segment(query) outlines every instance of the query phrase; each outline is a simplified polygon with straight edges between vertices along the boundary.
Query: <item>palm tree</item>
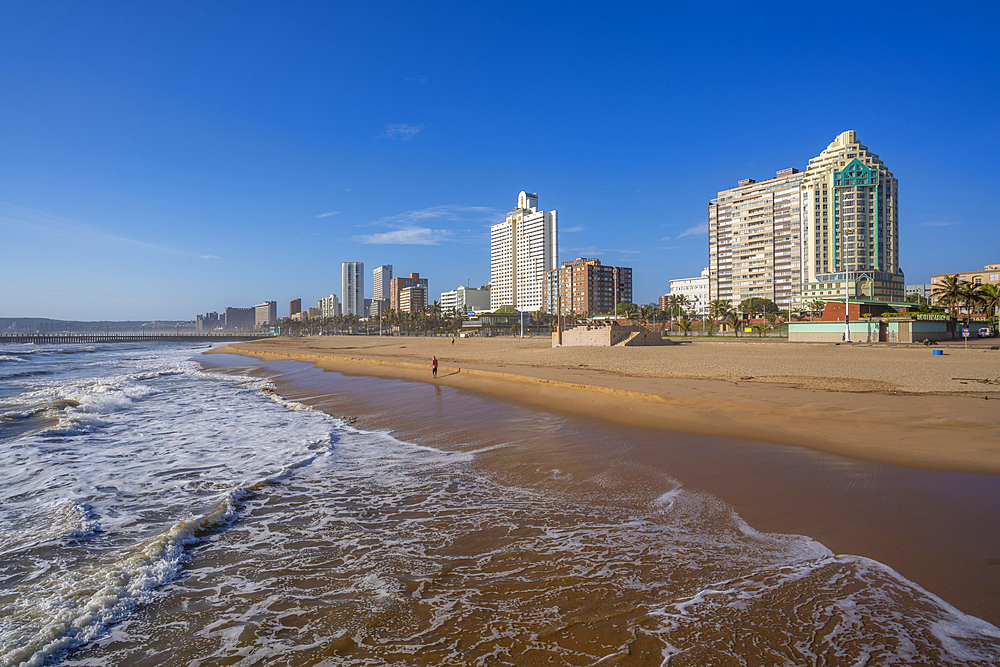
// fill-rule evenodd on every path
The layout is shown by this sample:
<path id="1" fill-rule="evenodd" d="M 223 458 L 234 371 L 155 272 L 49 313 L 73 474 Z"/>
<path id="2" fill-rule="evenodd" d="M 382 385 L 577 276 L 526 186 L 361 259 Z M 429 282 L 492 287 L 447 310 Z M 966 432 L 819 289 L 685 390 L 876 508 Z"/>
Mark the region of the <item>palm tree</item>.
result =
<path id="1" fill-rule="evenodd" d="M 708 313 L 710 317 L 717 319 L 723 319 L 730 310 L 730 302 L 723 300 L 717 299 L 709 302 L 708 307 Z"/>
<path id="2" fill-rule="evenodd" d="M 956 303 L 964 299 L 965 283 L 959 277 L 957 273 L 953 275 L 944 277 L 942 281 L 933 288 L 932 296 L 937 302 L 946 304 L 952 317 L 957 317 L 957 310 Z"/>
<path id="3" fill-rule="evenodd" d="M 733 327 L 736 337 L 740 336 L 739 328 L 742 320 L 738 312 L 730 310 L 723 318 L 722 322 Z"/>
<path id="4" fill-rule="evenodd" d="M 770 329 L 774 330 L 774 326 L 779 316 L 775 313 L 768 313 L 765 315 L 765 319 Z"/>
<path id="5" fill-rule="evenodd" d="M 1000 308 L 1000 288 L 996 285 L 987 284 L 989 285 L 982 285 L 982 294 L 984 310 L 987 316 L 995 320 L 995 316 Z M 996 321 L 992 321 L 993 327 L 996 330 Z"/>
<path id="6" fill-rule="evenodd" d="M 810 314 L 810 321 L 815 314 L 824 310 L 826 305 L 825 301 L 818 299 L 812 301 L 807 304 Z"/>
<path id="7" fill-rule="evenodd" d="M 964 288 L 962 296 L 965 303 L 967 315 L 973 313 L 976 307 L 983 304 L 984 298 L 981 284 L 976 284 L 968 282 L 964 282 Z"/>

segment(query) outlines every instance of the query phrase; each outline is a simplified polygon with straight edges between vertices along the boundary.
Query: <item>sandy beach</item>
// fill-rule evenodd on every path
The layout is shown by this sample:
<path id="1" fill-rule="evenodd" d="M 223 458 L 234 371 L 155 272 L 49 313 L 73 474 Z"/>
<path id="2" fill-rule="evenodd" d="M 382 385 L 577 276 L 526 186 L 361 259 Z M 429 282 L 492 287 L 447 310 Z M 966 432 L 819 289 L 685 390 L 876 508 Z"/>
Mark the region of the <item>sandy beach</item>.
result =
<path id="1" fill-rule="evenodd" d="M 684 433 L 722 436 L 799 446 L 869 461 L 957 472 L 1000 473 L 1000 352 L 986 348 L 947 348 L 941 356 L 924 347 L 857 346 L 789 343 L 777 340 L 742 340 L 673 339 L 680 344 L 658 347 L 552 348 L 548 338 L 455 339 L 436 337 L 331 336 L 303 338 L 280 338 L 230 345 L 214 351 L 248 355 L 267 360 L 297 359 L 343 373 L 429 382 L 490 395 L 526 405 L 602 419 L 619 424 Z M 437 379 L 431 378 L 430 361 L 433 355 L 441 361 Z"/>

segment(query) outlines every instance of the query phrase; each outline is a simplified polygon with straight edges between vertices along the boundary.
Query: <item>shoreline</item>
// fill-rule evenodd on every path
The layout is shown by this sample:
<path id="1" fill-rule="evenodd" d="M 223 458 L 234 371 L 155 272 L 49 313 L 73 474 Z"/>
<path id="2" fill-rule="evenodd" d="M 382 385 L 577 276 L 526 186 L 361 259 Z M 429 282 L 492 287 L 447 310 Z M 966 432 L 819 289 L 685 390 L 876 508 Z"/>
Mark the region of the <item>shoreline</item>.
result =
<path id="1" fill-rule="evenodd" d="M 935 471 L 847 459 L 807 449 L 738 438 L 691 435 L 612 422 L 597 415 L 573 414 L 426 381 L 427 368 L 418 366 L 419 378 L 412 380 L 375 375 L 378 366 L 372 364 L 345 372 L 332 372 L 311 360 L 276 357 L 269 361 L 223 353 L 221 357 L 203 359 L 206 367 L 269 378 L 280 396 L 315 408 L 365 430 L 387 433 L 419 445 L 475 455 L 471 464 L 489 478 L 507 485 L 614 504 L 647 503 L 678 488 L 709 495 L 730 507 L 755 530 L 785 535 L 807 535 L 839 554 L 859 554 L 884 564 L 967 613 L 996 624 L 1000 585 L 996 560 L 998 539 L 987 530 L 997 522 L 996 491 L 1000 476 Z"/>
<path id="2" fill-rule="evenodd" d="M 938 364 L 938 374 L 892 373 L 872 359 L 871 349 L 798 346 L 792 355 L 785 344 L 753 344 L 750 363 L 732 356 L 733 343 L 725 342 L 727 376 L 719 377 L 718 347 L 709 344 L 639 348 L 549 348 L 536 339 L 523 344 L 515 339 L 463 340 L 454 346 L 448 338 L 330 336 L 326 337 L 274 339 L 222 346 L 207 353 L 232 353 L 267 360 L 296 360 L 348 375 L 374 376 L 449 386 L 547 410 L 593 417 L 622 425 L 700 435 L 719 436 L 797 446 L 856 459 L 942 471 L 1000 474 L 1000 386 L 958 380 L 960 389 L 943 389 L 952 378 L 1000 378 L 1000 353 L 982 349 Z M 831 355 L 847 372 L 839 378 L 801 372 L 817 366 L 820 373 L 827 369 Z M 901 359 L 917 365 L 930 357 L 926 350 L 912 349 Z M 693 362 L 710 358 L 702 377 L 689 377 Z M 430 376 L 429 361 L 432 353 L 442 360 L 436 381 Z M 761 377 L 753 373 L 764 367 L 779 372 Z M 900 355 L 895 354 L 890 364 L 899 366 Z M 673 366 L 664 373 L 664 362 Z"/>

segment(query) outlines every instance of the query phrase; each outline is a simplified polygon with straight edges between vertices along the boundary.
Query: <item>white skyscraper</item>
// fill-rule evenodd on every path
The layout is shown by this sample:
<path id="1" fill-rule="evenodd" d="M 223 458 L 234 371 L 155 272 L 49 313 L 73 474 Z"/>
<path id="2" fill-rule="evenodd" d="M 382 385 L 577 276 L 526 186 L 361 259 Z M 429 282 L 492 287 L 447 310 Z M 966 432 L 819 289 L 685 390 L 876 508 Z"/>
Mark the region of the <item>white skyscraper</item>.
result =
<path id="1" fill-rule="evenodd" d="M 364 262 L 343 262 L 342 267 L 342 283 L 343 311 L 344 315 L 354 315 L 360 319 L 366 316 L 364 304 Z"/>
<path id="2" fill-rule="evenodd" d="M 377 301 L 390 298 L 390 282 L 393 276 L 393 267 L 390 265 L 377 266 L 373 271 L 373 300 Z"/>
<path id="3" fill-rule="evenodd" d="M 558 267 L 557 211 L 538 211 L 537 194 L 523 191 L 519 194 L 517 207 L 507 214 L 506 221 L 491 227 L 491 275 L 490 306 L 492 310 L 504 306 L 512 306 L 521 311 L 536 311 L 543 308 L 552 309 L 546 297 L 545 284 L 546 272 Z"/>
<path id="4" fill-rule="evenodd" d="M 391 282 L 393 275 L 391 265 L 384 265 L 376 267 L 373 271 L 373 296 L 369 316 L 374 317 L 378 315 L 383 315 L 388 309 L 390 304 Z"/>

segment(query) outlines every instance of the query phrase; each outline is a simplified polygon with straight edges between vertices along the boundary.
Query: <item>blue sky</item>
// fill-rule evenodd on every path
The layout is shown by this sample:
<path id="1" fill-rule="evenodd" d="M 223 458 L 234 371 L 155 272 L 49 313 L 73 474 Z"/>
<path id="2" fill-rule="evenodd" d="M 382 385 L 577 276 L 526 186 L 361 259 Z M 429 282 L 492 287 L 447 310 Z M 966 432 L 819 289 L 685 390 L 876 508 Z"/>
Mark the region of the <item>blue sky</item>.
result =
<path id="1" fill-rule="evenodd" d="M 872 3 L 835 8 L 823 3 L 587 3 L 363 2 L 55 3 L 0 1 L 0 316 L 81 319 L 191 319 L 198 313 L 277 300 L 281 315 L 296 296 L 308 305 L 340 289 L 340 262 L 363 261 L 368 271 L 381 263 L 428 277 L 432 296 L 461 284 L 481 285 L 489 280 L 489 227 L 514 206 L 519 190 L 537 191 L 541 208 L 559 210 L 561 261 L 583 255 L 634 268 L 635 299 L 645 304 L 667 291 L 669 278 L 696 276 L 707 262 L 707 201 L 742 178 L 764 179 L 789 165 L 801 169 L 842 131 L 853 128 L 900 181 L 901 263 L 909 283 L 927 282 L 932 273 L 974 269 L 1000 260 L 1000 225 L 995 204 L 1000 178 L 1000 42 L 993 33 L 1000 20 L 1000 3 Z"/>

